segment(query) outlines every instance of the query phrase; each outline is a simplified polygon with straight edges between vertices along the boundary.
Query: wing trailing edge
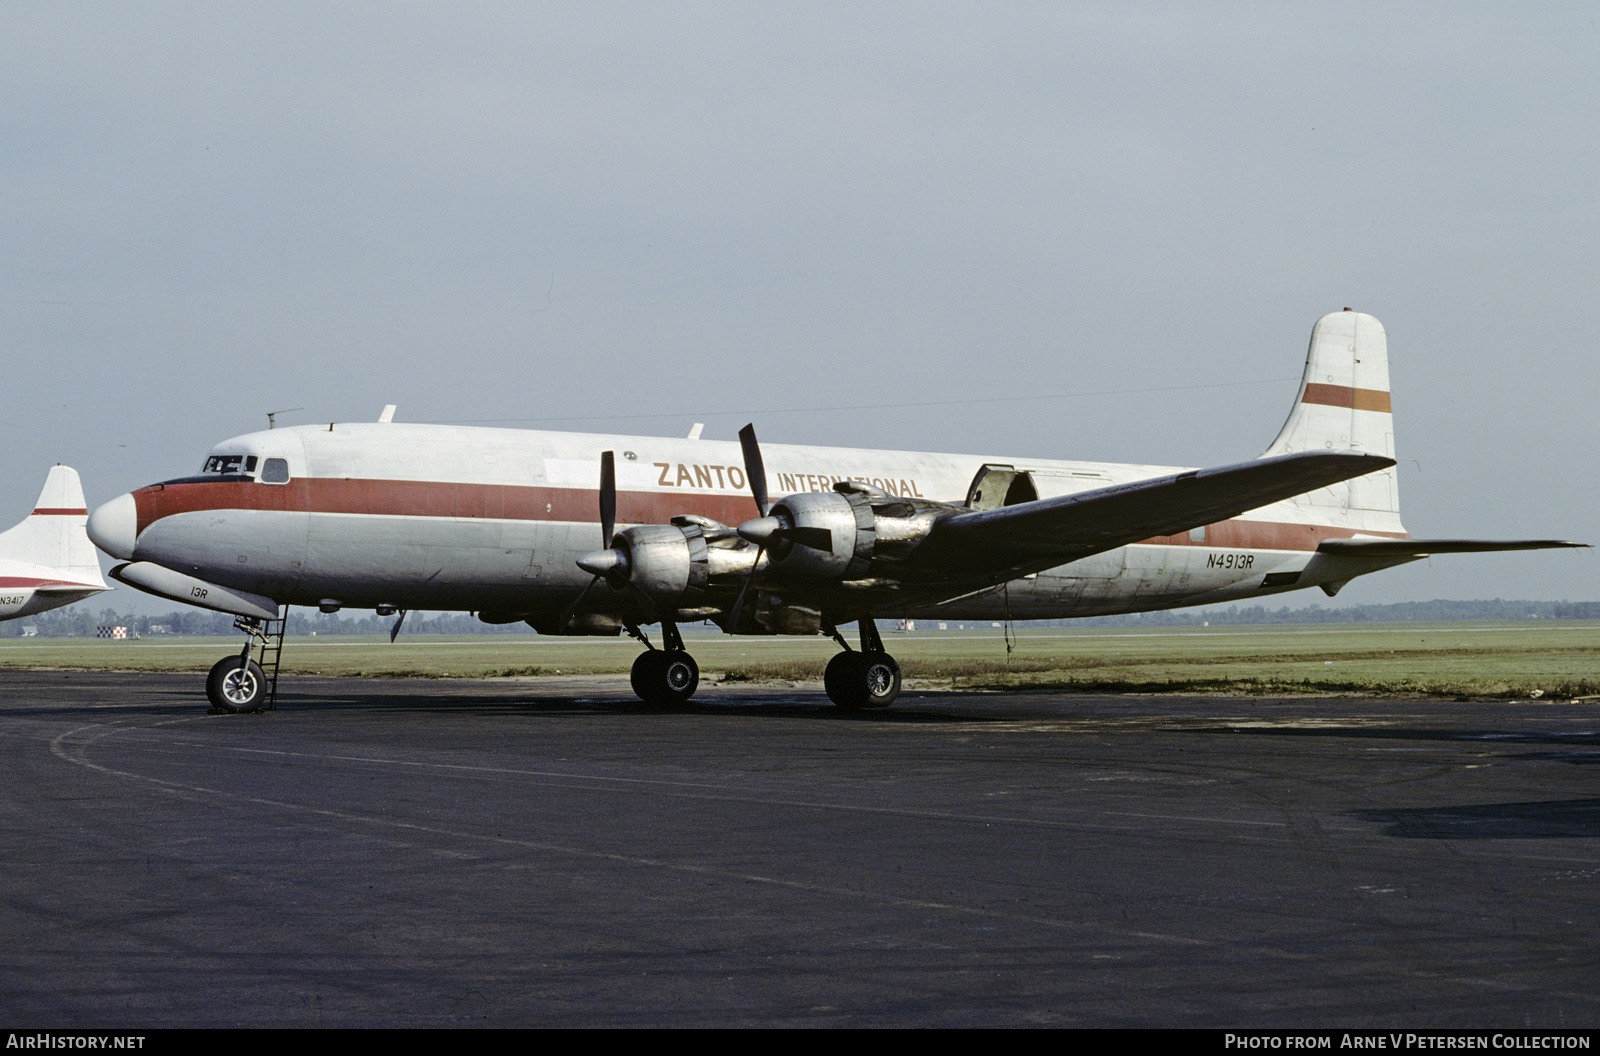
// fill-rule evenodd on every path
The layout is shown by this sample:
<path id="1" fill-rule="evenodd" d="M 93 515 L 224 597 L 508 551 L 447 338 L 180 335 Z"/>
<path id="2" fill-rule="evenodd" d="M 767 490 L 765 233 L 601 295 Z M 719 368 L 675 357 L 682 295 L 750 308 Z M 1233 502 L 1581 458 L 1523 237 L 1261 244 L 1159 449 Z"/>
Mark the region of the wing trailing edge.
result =
<path id="1" fill-rule="evenodd" d="M 1440 554 L 1493 552 L 1564 548 L 1590 548 L 1592 544 L 1555 540 L 1519 540 L 1505 541 L 1450 539 L 1373 539 L 1351 538 L 1323 540 L 1318 547 L 1318 552 L 1335 556 L 1381 557 L 1408 557 L 1419 558 Z"/>
<path id="2" fill-rule="evenodd" d="M 1076 560 L 1152 537 L 1176 534 L 1395 465 L 1389 457 L 1349 451 L 1309 451 L 1284 454 L 1217 468 L 1197 470 L 1102 489 L 982 511 L 960 512 L 940 519 L 916 554 L 916 560 L 952 568 L 1016 575 Z"/>

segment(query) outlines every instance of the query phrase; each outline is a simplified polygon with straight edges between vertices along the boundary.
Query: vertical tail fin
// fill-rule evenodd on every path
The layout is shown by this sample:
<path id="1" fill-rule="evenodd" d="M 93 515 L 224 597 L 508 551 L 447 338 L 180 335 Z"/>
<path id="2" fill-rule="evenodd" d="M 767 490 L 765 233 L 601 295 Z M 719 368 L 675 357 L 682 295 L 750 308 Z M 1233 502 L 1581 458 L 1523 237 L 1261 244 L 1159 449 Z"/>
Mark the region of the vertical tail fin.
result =
<path id="1" fill-rule="evenodd" d="M 1302 382 L 1292 411 L 1265 456 L 1310 450 L 1353 450 L 1395 458 L 1385 329 L 1375 317 L 1347 309 L 1321 317 L 1313 329 Z M 1360 531 L 1401 532 L 1397 480 L 1394 467 L 1300 497 L 1296 503 L 1337 524 Z"/>
<path id="2" fill-rule="evenodd" d="M 32 513 L 20 523 L 0 535 L 0 559 L 37 565 L 54 570 L 64 580 L 104 586 L 97 555 L 86 534 L 87 508 L 78 474 L 71 468 L 59 464 L 51 468 Z"/>

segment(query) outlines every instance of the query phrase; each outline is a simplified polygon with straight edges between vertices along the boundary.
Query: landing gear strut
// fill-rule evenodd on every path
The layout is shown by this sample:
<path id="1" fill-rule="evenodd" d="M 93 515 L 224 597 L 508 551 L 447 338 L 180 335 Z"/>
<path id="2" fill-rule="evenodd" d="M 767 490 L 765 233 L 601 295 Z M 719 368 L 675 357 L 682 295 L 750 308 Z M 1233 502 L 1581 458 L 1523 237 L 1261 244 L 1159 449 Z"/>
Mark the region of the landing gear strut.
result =
<path id="1" fill-rule="evenodd" d="M 633 690 L 640 699 L 648 703 L 663 705 L 681 704 L 689 700 L 697 689 L 699 678 L 698 666 L 693 658 L 684 648 L 681 636 L 675 624 L 664 620 L 663 629 L 664 650 L 654 648 L 645 634 L 636 626 L 627 626 L 628 633 L 643 643 L 647 648 L 632 665 L 630 679 Z"/>
<path id="2" fill-rule="evenodd" d="M 240 617 L 235 620 L 235 627 L 249 635 L 240 654 L 223 658 L 212 667 L 206 682 L 207 696 L 214 708 L 226 713 L 245 713 L 261 711 L 275 706 L 278 668 L 285 628 L 285 620 L 261 620 L 249 617 Z M 251 659 L 251 654 L 258 642 L 260 646 L 260 661 Z"/>
<path id="3" fill-rule="evenodd" d="M 901 688 L 902 680 L 899 665 L 885 649 L 874 621 L 869 616 L 859 619 L 861 652 L 851 651 L 849 645 L 836 629 L 829 627 L 829 633 L 845 650 L 832 658 L 825 669 L 824 682 L 826 693 L 834 704 L 845 710 L 886 708 L 894 702 Z"/>

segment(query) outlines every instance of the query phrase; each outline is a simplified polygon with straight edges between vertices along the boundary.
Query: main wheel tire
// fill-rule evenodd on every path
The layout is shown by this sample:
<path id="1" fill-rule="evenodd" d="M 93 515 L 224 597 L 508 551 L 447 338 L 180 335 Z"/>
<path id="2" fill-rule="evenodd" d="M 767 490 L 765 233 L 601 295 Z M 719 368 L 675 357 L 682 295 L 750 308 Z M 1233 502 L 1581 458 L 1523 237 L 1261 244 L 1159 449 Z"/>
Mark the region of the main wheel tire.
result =
<path id="1" fill-rule="evenodd" d="M 652 649 L 640 654 L 630 668 L 630 683 L 635 694 L 640 700 L 648 701 L 652 699 L 653 688 L 660 680 L 659 670 L 661 653 Z"/>
<path id="2" fill-rule="evenodd" d="M 899 665 L 889 653 L 878 651 L 841 653 L 835 656 L 825 671 L 825 685 L 829 698 L 839 707 L 850 710 L 886 708 L 894 702 L 901 688 L 902 680 Z"/>
<path id="3" fill-rule="evenodd" d="M 266 682 L 263 670 L 254 660 L 249 661 L 242 672 L 238 656 L 228 656 L 217 662 L 208 675 L 206 686 L 207 698 L 219 710 L 231 713 L 244 713 L 258 711 L 266 701 Z"/>
<path id="4" fill-rule="evenodd" d="M 654 704 L 680 704 L 690 699 L 698 687 L 699 672 L 697 664 L 691 655 L 682 650 L 649 650 L 638 657 L 631 668 L 630 681 L 635 694 L 642 700 Z"/>
<path id="5" fill-rule="evenodd" d="M 849 687 L 853 682 L 852 670 L 857 666 L 856 662 L 861 654 L 851 651 L 844 651 L 836 654 L 830 659 L 825 668 L 824 677 L 825 692 L 831 701 L 842 706 L 841 697 L 848 697 Z"/>

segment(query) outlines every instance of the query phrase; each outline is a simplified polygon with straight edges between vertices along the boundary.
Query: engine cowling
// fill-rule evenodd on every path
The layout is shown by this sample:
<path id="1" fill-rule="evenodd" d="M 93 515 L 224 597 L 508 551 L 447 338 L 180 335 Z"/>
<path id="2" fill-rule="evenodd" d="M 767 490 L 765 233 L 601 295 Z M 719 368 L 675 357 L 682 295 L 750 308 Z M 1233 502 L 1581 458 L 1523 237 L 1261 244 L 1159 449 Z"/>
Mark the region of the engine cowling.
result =
<path id="1" fill-rule="evenodd" d="M 708 593 L 720 577 L 743 577 L 749 573 L 756 551 L 727 527 L 700 517 L 682 517 L 667 525 L 639 525 L 615 534 L 610 550 L 596 552 L 580 560 L 580 566 L 607 579 L 614 588 L 640 591 L 662 612 L 683 616 L 708 615 L 722 611 L 714 605 L 707 605 Z"/>
<path id="2" fill-rule="evenodd" d="M 847 579 L 865 575 L 870 567 L 876 541 L 875 518 L 867 497 L 858 492 L 843 493 L 835 491 L 794 494 L 780 499 L 767 514 L 781 526 L 768 549 L 773 565 L 787 575 L 821 579 Z"/>
<path id="3" fill-rule="evenodd" d="M 765 547 L 773 568 L 786 577 L 831 580 L 852 580 L 877 575 L 885 563 L 891 564 L 907 555 L 925 537 L 935 518 L 950 507 L 937 503 L 901 499 L 859 482 L 840 482 L 832 491 L 795 494 L 779 499 L 765 517 L 740 525 L 739 534 Z"/>
<path id="4" fill-rule="evenodd" d="M 648 596 L 659 607 L 670 610 L 685 606 L 692 607 L 703 598 L 708 577 L 707 547 L 701 530 L 696 526 L 685 529 L 670 525 L 645 525 L 626 529 L 613 539 L 613 549 L 623 554 L 627 582 Z"/>

